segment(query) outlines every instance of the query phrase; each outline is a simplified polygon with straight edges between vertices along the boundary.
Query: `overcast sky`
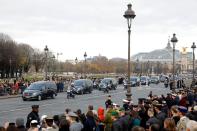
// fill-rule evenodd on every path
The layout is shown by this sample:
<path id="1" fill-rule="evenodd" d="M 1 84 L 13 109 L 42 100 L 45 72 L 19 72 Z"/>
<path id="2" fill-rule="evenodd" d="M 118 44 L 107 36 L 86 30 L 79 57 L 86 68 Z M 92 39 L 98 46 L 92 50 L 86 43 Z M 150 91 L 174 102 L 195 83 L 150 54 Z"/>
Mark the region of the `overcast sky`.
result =
<path id="1" fill-rule="evenodd" d="M 83 55 L 86 50 L 88 57 L 89 57 L 101 54 L 109 58 L 118 57 L 127 58 L 128 37 L 127 32 L 127 26 L 126 19 L 122 16 L 127 8 L 127 4 L 130 3 L 133 5 L 132 7 L 136 14 L 136 16 L 132 23 L 131 44 L 131 56 L 139 52 L 146 52 L 166 47 L 169 35 L 171 38 L 173 33 L 177 33 L 178 42 L 176 46 L 177 49 L 181 49 L 181 47 L 189 47 L 188 51 L 191 51 L 192 42 L 197 42 L 197 12 L 196 14 L 197 0 L 131 0 L 133 1 L 125 0 L 0 0 L 0 32 L 8 34 L 19 43 L 21 42 L 30 44 L 33 48 L 38 48 L 42 50 L 47 44 L 50 51 L 62 53 L 64 54 L 59 59 L 74 59 L 78 56 L 78 59 L 83 59 Z"/>

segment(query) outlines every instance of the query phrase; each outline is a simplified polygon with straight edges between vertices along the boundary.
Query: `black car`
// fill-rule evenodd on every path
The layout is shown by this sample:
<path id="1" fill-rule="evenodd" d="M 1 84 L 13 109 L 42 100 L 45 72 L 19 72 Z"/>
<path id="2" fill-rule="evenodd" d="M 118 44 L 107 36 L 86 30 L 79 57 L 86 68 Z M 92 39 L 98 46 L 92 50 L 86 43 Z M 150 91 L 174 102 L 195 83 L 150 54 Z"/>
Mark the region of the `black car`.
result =
<path id="1" fill-rule="evenodd" d="M 25 89 L 22 95 L 22 99 L 25 101 L 28 100 L 35 99 L 39 101 L 46 98 L 50 97 L 54 99 L 55 97 L 56 95 L 57 97 L 57 87 L 55 83 L 56 82 L 48 81 L 40 81 L 32 83 L 29 87 Z"/>
<path id="2" fill-rule="evenodd" d="M 140 85 L 140 79 L 141 78 L 137 77 L 134 76 L 130 78 L 130 81 L 131 87 L 135 87 Z M 127 84 L 125 80 L 124 87 L 126 90 L 127 88 Z"/>
<path id="3" fill-rule="evenodd" d="M 115 78 L 105 78 L 103 79 L 102 79 L 101 83 L 99 85 L 99 90 L 105 90 L 107 88 L 110 90 L 114 89 L 115 91 L 116 89 L 118 84 Z"/>
<path id="4" fill-rule="evenodd" d="M 159 84 L 160 82 L 159 76 L 152 76 L 150 80 L 151 83 L 155 84 Z"/>
<path id="5" fill-rule="evenodd" d="M 150 83 L 149 77 L 147 76 L 142 76 L 141 75 L 140 80 L 141 85 L 149 85 Z"/>
<path id="6" fill-rule="evenodd" d="M 91 93 L 93 89 L 93 82 L 91 80 L 87 79 L 78 79 L 80 80 L 75 80 L 72 86 L 72 91 L 77 94 Z"/>

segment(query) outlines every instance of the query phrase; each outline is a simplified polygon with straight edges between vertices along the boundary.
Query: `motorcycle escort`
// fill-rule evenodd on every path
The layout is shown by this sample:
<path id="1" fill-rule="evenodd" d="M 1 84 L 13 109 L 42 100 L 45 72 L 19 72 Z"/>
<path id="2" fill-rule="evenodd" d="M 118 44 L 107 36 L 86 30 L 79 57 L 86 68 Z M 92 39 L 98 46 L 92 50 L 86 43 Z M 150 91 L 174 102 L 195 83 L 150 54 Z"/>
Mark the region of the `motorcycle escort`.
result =
<path id="1" fill-rule="evenodd" d="M 72 90 L 67 90 L 67 99 L 73 98 L 74 100 L 75 96 L 75 95 Z"/>

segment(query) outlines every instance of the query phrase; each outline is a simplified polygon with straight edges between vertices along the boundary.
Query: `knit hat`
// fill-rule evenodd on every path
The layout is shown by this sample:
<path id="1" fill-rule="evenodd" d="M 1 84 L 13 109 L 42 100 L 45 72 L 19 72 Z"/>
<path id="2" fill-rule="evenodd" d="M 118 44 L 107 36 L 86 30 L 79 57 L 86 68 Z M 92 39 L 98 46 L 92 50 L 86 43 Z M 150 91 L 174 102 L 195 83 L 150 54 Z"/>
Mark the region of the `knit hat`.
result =
<path id="1" fill-rule="evenodd" d="M 111 114 L 113 116 L 118 117 L 119 115 L 117 111 L 112 111 Z"/>
<path id="2" fill-rule="evenodd" d="M 179 111 L 183 113 L 187 113 L 187 108 L 183 106 L 179 106 L 178 109 Z"/>

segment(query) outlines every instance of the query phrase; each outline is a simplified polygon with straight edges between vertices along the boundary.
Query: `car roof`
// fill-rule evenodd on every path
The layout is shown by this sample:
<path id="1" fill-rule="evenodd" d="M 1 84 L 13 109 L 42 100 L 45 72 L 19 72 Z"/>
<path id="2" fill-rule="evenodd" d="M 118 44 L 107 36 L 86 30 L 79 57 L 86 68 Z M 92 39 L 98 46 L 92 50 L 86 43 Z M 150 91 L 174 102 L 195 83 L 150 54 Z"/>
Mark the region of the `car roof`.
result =
<path id="1" fill-rule="evenodd" d="M 40 84 L 51 83 L 55 83 L 51 81 L 36 81 L 38 82 L 34 82 L 34 84 Z"/>
<path id="2" fill-rule="evenodd" d="M 103 78 L 106 79 L 116 79 L 114 78 Z"/>

